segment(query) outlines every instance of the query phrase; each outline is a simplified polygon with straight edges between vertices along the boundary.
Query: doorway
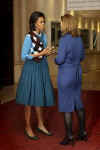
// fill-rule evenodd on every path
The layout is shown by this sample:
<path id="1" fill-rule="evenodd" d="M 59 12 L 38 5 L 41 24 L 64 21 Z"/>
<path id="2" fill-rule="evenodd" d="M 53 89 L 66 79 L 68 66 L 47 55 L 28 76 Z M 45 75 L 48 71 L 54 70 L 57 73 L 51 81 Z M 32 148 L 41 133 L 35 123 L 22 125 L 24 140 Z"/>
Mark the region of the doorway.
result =
<path id="1" fill-rule="evenodd" d="M 14 67 L 13 52 L 13 0 L 3 0 L 0 6 L 0 19 L 1 17 L 0 26 L 0 34 L 1 32 L 0 37 L 0 87 L 8 85 L 12 85 L 13 83 L 13 76 L 14 72 L 13 65 Z"/>

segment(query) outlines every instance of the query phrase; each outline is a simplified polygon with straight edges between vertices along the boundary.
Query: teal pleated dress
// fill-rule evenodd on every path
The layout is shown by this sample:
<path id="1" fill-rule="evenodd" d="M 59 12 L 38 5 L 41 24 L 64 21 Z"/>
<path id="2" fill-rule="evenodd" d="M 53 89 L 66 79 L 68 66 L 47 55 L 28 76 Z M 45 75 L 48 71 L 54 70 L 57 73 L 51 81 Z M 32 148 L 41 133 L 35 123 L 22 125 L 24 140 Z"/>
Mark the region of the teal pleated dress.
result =
<path id="1" fill-rule="evenodd" d="M 16 93 L 16 103 L 18 104 L 22 104 L 32 106 L 53 106 L 54 104 L 54 96 L 53 89 L 49 73 L 48 63 L 46 57 L 44 56 L 42 60 L 38 63 L 36 62 L 32 56 L 30 56 L 30 49 L 33 47 L 32 42 L 29 34 L 27 34 L 25 38 L 24 43 L 22 49 L 22 55 L 21 53 L 22 60 L 24 60 L 25 61 L 19 81 Z M 43 42 L 45 48 L 47 45 L 46 36 L 43 32 L 42 34 L 38 35 L 41 41 Z"/>

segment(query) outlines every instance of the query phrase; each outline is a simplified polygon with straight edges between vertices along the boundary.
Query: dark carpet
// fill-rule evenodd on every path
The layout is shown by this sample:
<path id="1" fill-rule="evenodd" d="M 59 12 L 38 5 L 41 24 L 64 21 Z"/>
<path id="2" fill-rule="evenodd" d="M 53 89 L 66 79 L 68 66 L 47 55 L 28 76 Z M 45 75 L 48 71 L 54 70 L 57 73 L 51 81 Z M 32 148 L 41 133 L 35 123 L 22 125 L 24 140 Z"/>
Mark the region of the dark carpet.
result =
<path id="1" fill-rule="evenodd" d="M 37 125 L 37 120 L 34 107 L 33 106 L 32 112 L 32 116 L 31 120 L 32 127 L 40 138 L 38 141 L 29 140 L 24 134 L 24 127 L 25 123 L 24 118 L 24 106 L 20 105 L 15 104 L 15 100 L 6 104 L 0 104 L 0 150 L 100 150 L 100 92 L 94 91 L 83 91 L 82 94 L 83 103 L 84 103 L 86 111 L 86 126 L 88 133 L 88 141 L 86 142 L 76 142 L 75 146 L 74 147 L 70 146 L 61 146 L 59 143 L 62 139 L 64 136 L 64 131 L 65 131 L 64 127 L 63 114 L 62 114 L 58 112 L 57 103 L 57 91 L 55 92 L 56 98 L 56 106 L 48 108 L 43 108 L 44 112 L 44 116 L 45 124 L 49 130 L 53 133 L 53 136 L 47 136 L 40 133 L 37 133 L 36 129 Z M 74 112 L 73 117 L 73 126 L 74 134 L 77 135 L 78 125 L 78 121 L 76 117 L 76 115 Z"/>

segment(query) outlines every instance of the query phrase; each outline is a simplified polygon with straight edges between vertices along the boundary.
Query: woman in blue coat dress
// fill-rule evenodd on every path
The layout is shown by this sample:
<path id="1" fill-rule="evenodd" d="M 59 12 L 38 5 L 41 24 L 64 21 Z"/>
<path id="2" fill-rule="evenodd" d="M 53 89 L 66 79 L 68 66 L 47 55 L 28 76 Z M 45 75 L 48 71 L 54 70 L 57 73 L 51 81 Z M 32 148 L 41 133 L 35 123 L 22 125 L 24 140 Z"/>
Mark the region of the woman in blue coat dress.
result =
<path id="1" fill-rule="evenodd" d="M 79 121 L 80 129 L 79 128 L 78 139 L 81 140 L 85 140 L 87 139 L 87 135 L 85 127 L 85 114 L 84 107 L 81 100 L 81 81 L 82 71 L 80 63 L 84 58 L 84 50 L 82 41 L 78 33 L 76 19 L 72 16 L 68 14 L 67 14 L 61 17 L 61 30 L 63 35 L 60 40 L 59 44 L 58 53 L 55 59 L 55 62 L 58 66 L 58 94 L 59 110 L 60 112 L 64 112 L 65 128 L 66 126 L 67 131 L 66 135 L 64 139 L 60 144 L 66 145 L 74 142 L 74 139 L 72 131 L 72 112 L 75 110 L 77 113 Z"/>
<path id="2" fill-rule="evenodd" d="M 46 128 L 44 125 L 44 123 L 42 115 L 42 111 L 41 107 L 44 106 L 52 106 L 54 105 L 54 101 L 53 90 L 50 78 L 47 60 L 45 55 L 46 55 L 50 54 L 50 50 L 51 49 L 47 48 L 47 41 L 45 33 L 42 31 L 44 31 L 45 17 L 43 13 L 41 12 L 36 11 L 31 14 L 29 22 L 30 29 L 30 33 L 28 34 L 26 34 L 24 42 L 22 49 L 22 56 L 21 54 L 22 59 L 24 62 L 24 64 L 19 82 L 16 94 L 16 102 L 19 104 L 24 104 L 25 106 L 25 120 L 26 122 L 25 133 L 29 139 L 38 140 L 38 138 L 33 131 L 31 127 L 30 119 L 31 117 L 31 106 L 35 106 L 36 111 L 38 120 L 38 126 L 37 131 L 38 131 L 45 134 L 46 135 L 50 136 L 51 134 Z"/>

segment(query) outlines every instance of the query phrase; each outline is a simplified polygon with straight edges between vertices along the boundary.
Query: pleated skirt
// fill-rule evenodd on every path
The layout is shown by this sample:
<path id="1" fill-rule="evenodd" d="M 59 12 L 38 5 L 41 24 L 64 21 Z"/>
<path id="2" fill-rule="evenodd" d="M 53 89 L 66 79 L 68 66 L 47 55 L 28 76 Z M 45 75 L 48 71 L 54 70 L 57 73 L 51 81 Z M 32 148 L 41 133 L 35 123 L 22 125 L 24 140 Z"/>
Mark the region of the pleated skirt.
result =
<path id="1" fill-rule="evenodd" d="M 53 106 L 55 104 L 54 101 L 54 96 L 53 89 L 49 73 L 48 64 L 46 59 L 42 59 L 40 63 L 38 63 L 32 60 L 27 60 L 24 64 L 21 75 L 19 81 L 16 93 L 16 103 L 18 104 L 22 104 L 32 106 Z"/>

